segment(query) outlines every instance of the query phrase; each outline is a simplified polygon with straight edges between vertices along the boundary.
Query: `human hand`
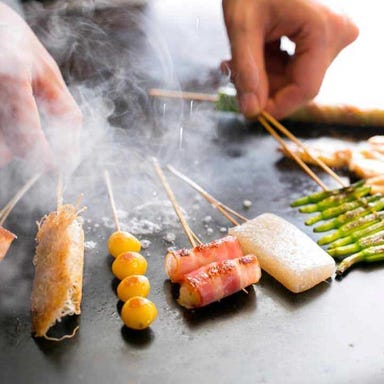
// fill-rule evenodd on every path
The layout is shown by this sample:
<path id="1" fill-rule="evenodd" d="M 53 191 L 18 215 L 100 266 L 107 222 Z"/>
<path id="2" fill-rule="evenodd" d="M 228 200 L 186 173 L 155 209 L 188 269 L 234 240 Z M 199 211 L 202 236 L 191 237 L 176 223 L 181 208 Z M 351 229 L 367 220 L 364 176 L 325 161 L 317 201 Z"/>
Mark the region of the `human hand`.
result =
<path id="1" fill-rule="evenodd" d="M 223 0 L 223 9 L 225 22 L 231 47 L 232 59 L 222 63 L 222 69 L 228 68 L 237 90 L 241 112 L 248 118 L 254 117 L 264 109 L 278 119 L 285 117 L 317 95 L 327 68 L 342 49 L 358 37 L 358 28 L 346 17 L 335 13 L 323 5 L 314 0 Z M 284 35 L 296 44 L 293 56 L 280 49 L 280 40 Z"/>
<path id="2" fill-rule="evenodd" d="M 49 167 L 53 166 L 68 147 L 75 148 L 78 132 L 81 126 L 82 119 L 80 110 L 67 88 L 56 63 L 21 17 L 5 5 L 0 3 L 0 151 L 0 166 L 4 165 L 17 156 L 40 162 Z M 48 129 L 43 132 L 41 118 L 44 114 Z"/>

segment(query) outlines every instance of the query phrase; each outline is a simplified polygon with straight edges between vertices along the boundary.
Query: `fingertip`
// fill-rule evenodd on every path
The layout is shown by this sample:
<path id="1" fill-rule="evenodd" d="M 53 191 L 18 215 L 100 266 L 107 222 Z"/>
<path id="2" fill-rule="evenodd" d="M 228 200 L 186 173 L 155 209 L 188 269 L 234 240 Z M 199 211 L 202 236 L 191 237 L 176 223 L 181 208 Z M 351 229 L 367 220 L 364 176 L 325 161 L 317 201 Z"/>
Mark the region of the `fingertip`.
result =
<path id="1" fill-rule="evenodd" d="M 243 93 L 239 94 L 239 102 L 240 110 L 243 115 L 248 118 L 250 118 L 254 117 L 260 113 L 260 104 L 258 98 L 256 94 L 251 92 L 246 92 L 248 93 Z"/>

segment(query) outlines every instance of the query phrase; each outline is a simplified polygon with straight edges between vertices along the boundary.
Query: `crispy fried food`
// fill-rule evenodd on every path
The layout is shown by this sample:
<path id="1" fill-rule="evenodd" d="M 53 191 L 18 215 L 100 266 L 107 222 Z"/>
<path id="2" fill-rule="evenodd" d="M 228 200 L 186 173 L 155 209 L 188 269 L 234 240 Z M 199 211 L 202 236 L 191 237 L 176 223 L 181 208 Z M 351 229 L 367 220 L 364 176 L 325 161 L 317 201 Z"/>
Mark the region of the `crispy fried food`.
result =
<path id="1" fill-rule="evenodd" d="M 35 274 L 32 291 L 31 301 L 32 323 L 32 333 L 37 337 L 49 338 L 47 334 L 49 330 L 56 322 L 60 322 L 67 315 L 81 314 L 81 307 L 84 248 L 84 234 L 82 226 L 83 220 L 79 215 L 79 211 L 72 205 L 61 205 L 57 211 L 52 212 L 41 220 L 36 238 L 37 242 L 36 254 L 34 258 Z"/>

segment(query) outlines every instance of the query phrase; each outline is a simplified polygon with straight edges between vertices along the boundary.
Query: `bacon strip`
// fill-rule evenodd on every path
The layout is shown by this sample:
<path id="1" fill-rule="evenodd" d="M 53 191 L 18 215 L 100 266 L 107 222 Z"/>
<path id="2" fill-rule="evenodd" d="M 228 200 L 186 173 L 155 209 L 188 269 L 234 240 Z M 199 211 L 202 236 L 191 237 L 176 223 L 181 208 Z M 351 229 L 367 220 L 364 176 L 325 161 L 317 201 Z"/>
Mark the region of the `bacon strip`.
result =
<path id="1" fill-rule="evenodd" d="M 201 267 L 215 261 L 218 262 L 228 259 L 237 258 L 243 256 L 239 241 L 233 236 L 227 236 L 223 238 L 206 244 L 199 245 L 190 250 L 182 249 L 168 252 L 165 259 L 165 269 L 167 274 L 172 282 L 179 282 L 183 281 L 184 275 Z"/>
<path id="2" fill-rule="evenodd" d="M 258 282 L 261 276 L 261 271 L 257 257 L 253 255 L 248 255 L 234 259 L 230 259 L 219 262 L 214 262 L 200 268 L 186 275 L 180 289 L 180 296 L 178 300 L 179 304 L 189 309 L 194 308 L 202 307 L 237 292 L 250 285 Z"/>
<path id="3" fill-rule="evenodd" d="M 16 237 L 13 233 L 0 226 L 0 261 L 4 258 L 11 244 Z"/>

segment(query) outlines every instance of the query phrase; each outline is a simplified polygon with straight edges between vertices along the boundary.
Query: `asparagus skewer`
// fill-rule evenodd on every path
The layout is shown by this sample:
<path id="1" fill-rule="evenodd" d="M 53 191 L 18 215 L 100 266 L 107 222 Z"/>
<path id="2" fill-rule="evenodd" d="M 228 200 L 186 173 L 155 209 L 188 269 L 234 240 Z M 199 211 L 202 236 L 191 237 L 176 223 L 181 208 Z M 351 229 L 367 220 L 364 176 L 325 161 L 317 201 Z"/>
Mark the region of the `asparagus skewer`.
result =
<path id="1" fill-rule="evenodd" d="M 345 271 L 353 265 L 359 262 L 365 261 L 366 262 L 371 262 L 384 261 L 384 245 L 379 246 L 371 247 L 350 256 L 344 259 L 337 267 L 336 272 L 338 275 L 342 275 Z"/>
<path id="2" fill-rule="evenodd" d="M 359 231 L 371 226 L 383 220 L 384 218 L 384 212 L 375 212 L 359 218 L 356 220 L 345 223 L 329 235 L 324 236 L 318 240 L 318 245 L 323 245 L 331 243 L 330 246 L 340 246 L 345 245 L 355 240 L 352 238 L 350 241 L 349 237 L 357 231 Z M 336 242 L 340 241 L 340 243 Z"/>
<path id="3" fill-rule="evenodd" d="M 366 216 L 371 213 L 381 211 L 384 207 L 384 200 L 381 195 L 373 195 L 374 199 L 368 208 L 364 207 L 359 207 L 351 211 L 345 213 L 333 219 L 314 228 L 314 232 L 325 232 L 334 229 L 338 228 L 342 225 L 362 217 Z"/>
<path id="4" fill-rule="evenodd" d="M 346 192 L 331 196 L 324 199 L 314 204 L 310 204 L 300 208 L 299 211 L 303 213 L 321 212 L 325 210 L 330 208 L 335 207 L 343 203 L 351 202 L 363 197 L 369 194 L 371 187 L 369 186 L 362 186 L 364 187 L 357 188 L 350 192 Z"/>
<path id="5" fill-rule="evenodd" d="M 367 226 L 364 227 L 364 228 L 354 232 L 348 236 L 346 236 L 333 242 L 329 245 L 329 249 L 337 248 L 338 247 L 345 246 L 359 240 L 360 239 L 367 236 L 375 234 L 382 230 L 384 230 L 384 222 L 381 220 L 371 225 Z"/>
<path id="6" fill-rule="evenodd" d="M 308 204 L 315 203 L 319 202 L 331 196 L 337 195 L 344 192 L 350 192 L 354 190 L 356 188 L 360 187 L 364 185 L 364 180 L 361 180 L 347 187 L 339 189 L 323 191 L 314 193 L 310 195 L 302 197 L 296 200 L 292 203 L 291 202 L 291 207 L 296 207 L 303 206 Z"/>
<path id="7" fill-rule="evenodd" d="M 327 220 L 333 218 L 339 218 L 341 214 L 353 212 L 357 208 L 361 207 L 368 212 L 370 208 L 369 204 L 376 201 L 380 199 L 384 204 L 384 198 L 380 195 L 374 195 L 367 198 L 361 198 L 357 200 L 351 202 L 347 202 L 335 207 L 328 208 L 321 212 L 317 215 L 310 218 L 304 223 L 307 225 L 312 225 L 318 222 L 323 220 Z"/>
<path id="8" fill-rule="evenodd" d="M 333 257 L 340 257 L 358 252 L 366 248 L 380 245 L 384 245 L 384 231 L 379 231 L 379 232 L 363 237 L 359 239 L 354 243 L 347 245 L 333 248 L 328 250 L 328 253 Z"/>
<path id="9" fill-rule="evenodd" d="M 320 221 L 328 220 L 314 228 L 314 232 L 323 232 L 335 229 L 334 233 L 324 236 L 318 241 L 319 245 L 329 244 L 328 252 L 332 257 L 343 258 L 336 271 L 340 275 L 353 265 L 362 261 L 367 262 L 384 261 L 384 197 L 380 193 L 369 197 L 370 188 L 364 185 L 364 180 L 350 186 L 335 190 L 315 193 L 297 200 L 290 205 L 294 207 L 301 207 L 298 211 L 305 213 L 318 212 L 318 214 L 309 218 L 304 224 L 312 225 Z"/>

